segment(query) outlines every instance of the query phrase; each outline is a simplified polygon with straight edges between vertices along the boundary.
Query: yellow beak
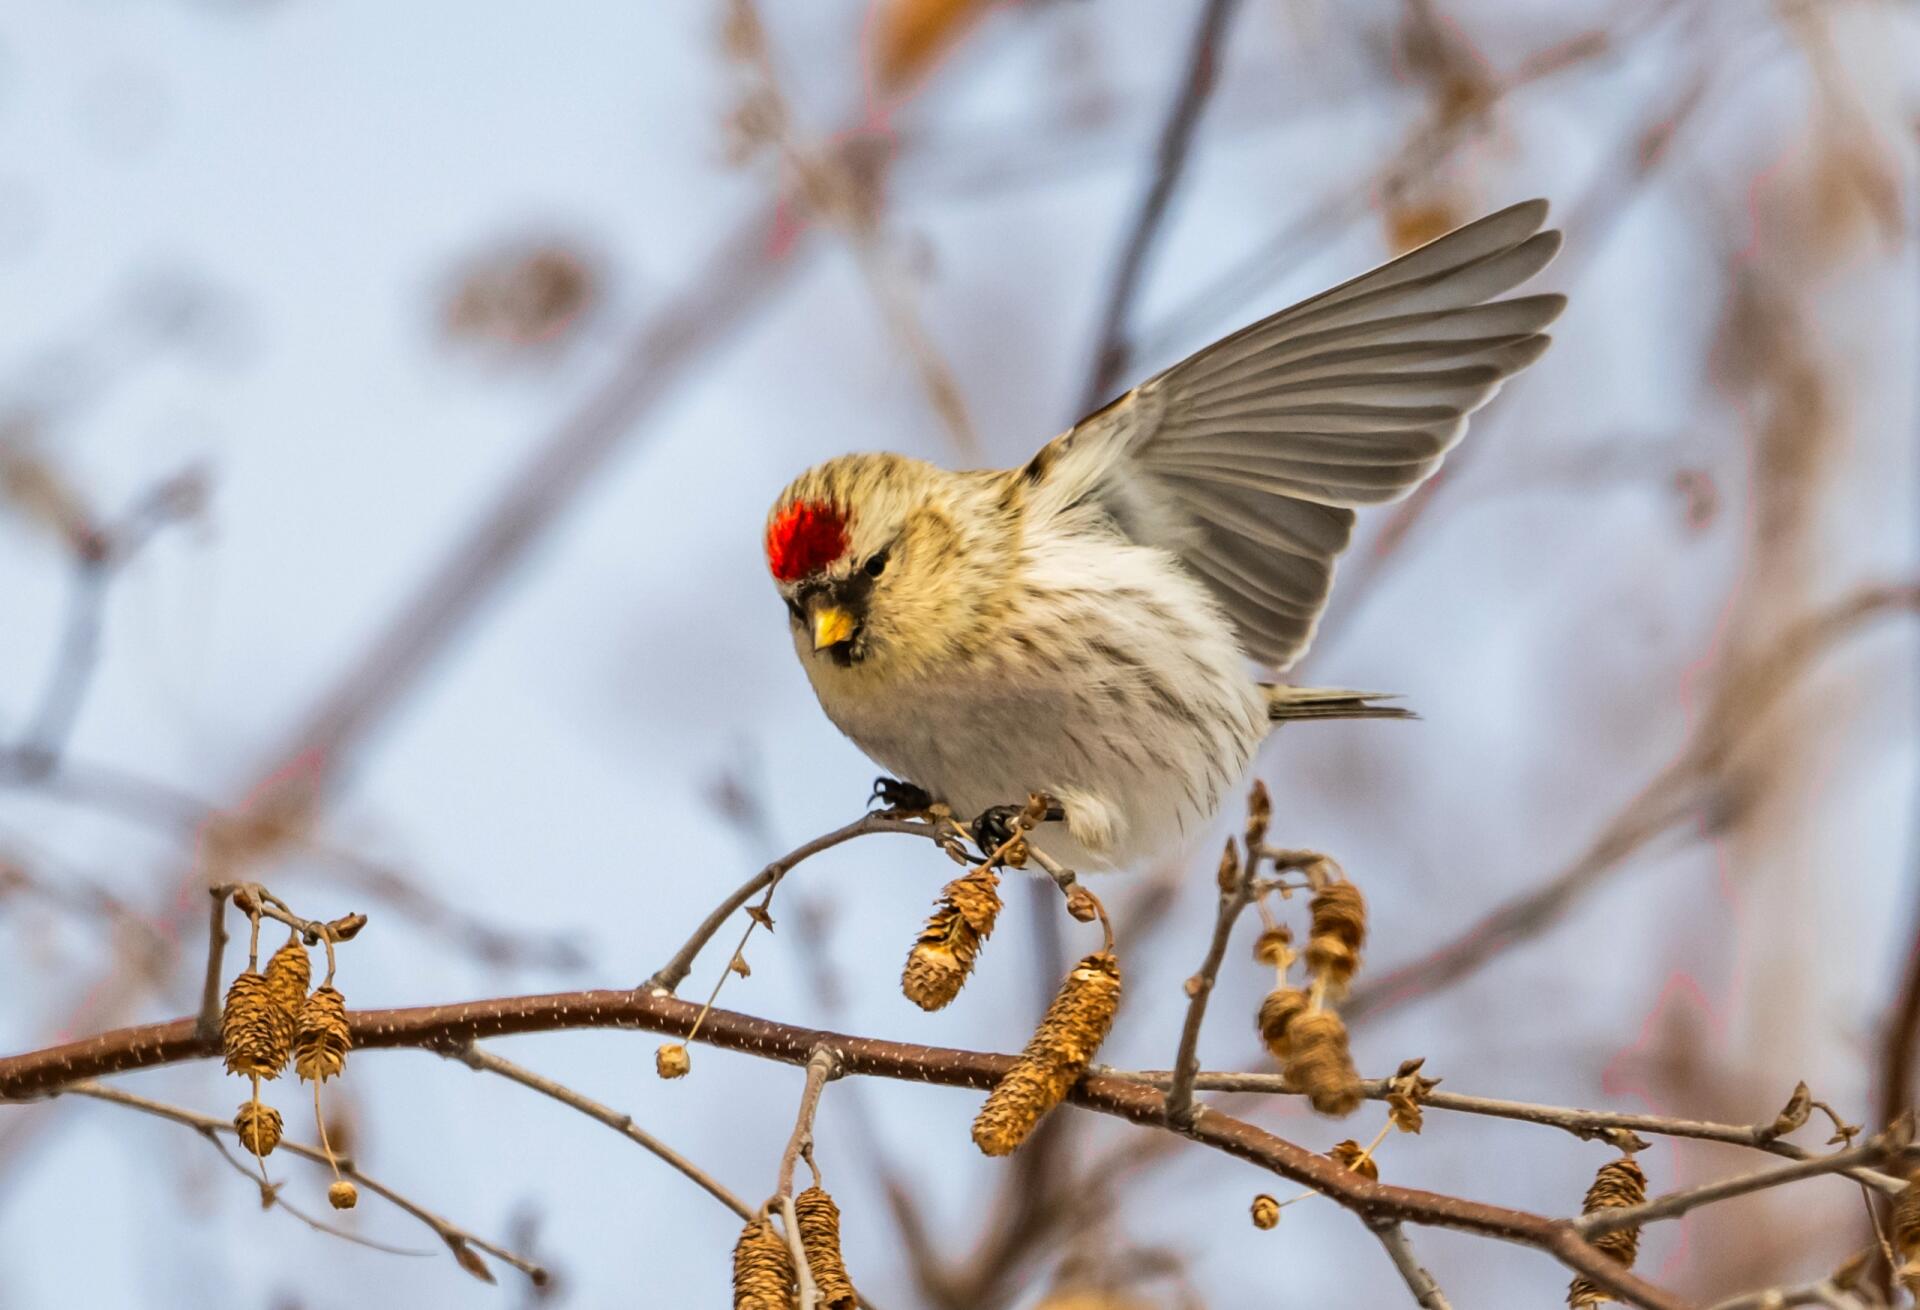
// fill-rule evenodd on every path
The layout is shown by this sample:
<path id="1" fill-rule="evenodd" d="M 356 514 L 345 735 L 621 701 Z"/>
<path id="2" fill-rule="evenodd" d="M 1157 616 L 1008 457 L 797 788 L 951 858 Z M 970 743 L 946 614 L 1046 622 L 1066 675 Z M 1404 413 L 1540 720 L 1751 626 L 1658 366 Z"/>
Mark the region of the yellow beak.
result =
<path id="1" fill-rule="evenodd" d="M 855 625 L 852 615 L 844 609 L 837 606 L 826 605 L 813 612 L 813 644 L 816 651 L 824 649 L 848 640 L 853 636 Z"/>

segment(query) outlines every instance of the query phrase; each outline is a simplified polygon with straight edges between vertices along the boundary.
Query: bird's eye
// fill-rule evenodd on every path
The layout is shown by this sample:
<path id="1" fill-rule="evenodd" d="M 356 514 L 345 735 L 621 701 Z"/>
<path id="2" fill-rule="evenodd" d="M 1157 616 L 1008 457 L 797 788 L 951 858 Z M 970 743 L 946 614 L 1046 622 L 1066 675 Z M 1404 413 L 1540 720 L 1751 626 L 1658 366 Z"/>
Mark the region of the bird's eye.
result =
<path id="1" fill-rule="evenodd" d="M 883 573 L 887 563 L 887 554 L 884 550 L 870 557 L 863 566 L 863 571 L 868 577 L 877 578 Z"/>
<path id="2" fill-rule="evenodd" d="M 804 611 L 796 598 L 789 596 L 783 598 L 792 618 L 796 622 L 804 622 Z"/>

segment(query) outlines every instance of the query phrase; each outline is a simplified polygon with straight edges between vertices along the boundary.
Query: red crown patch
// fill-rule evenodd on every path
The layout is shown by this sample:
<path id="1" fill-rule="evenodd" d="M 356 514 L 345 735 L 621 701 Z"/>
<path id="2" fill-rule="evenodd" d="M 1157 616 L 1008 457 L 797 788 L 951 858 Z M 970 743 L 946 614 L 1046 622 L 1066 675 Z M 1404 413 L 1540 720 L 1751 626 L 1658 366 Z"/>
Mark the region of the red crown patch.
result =
<path id="1" fill-rule="evenodd" d="M 832 506 L 819 503 L 803 503 L 790 506 L 767 528 L 766 553 L 772 573 L 780 581 L 793 582 L 832 563 L 845 552 L 849 540 L 845 517 Z"/>

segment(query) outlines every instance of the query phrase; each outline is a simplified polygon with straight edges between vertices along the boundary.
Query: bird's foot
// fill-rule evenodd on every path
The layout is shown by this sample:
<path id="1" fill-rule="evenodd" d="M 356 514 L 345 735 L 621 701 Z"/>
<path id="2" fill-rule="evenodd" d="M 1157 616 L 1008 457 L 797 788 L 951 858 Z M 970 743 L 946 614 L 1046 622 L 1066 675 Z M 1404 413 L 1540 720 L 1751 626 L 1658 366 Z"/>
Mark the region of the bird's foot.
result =
<path id="1" fill-rule="evenodd" d="M 877 801 L 884 811 L 899 814 L 926 814 L 935 804 L 933 796 L 923 788 L 909 782 L 883 776 L 875 780 L 869 802 L 869 808 Z"/>
<path id="2" fill-rule="evenodd" d="M 1034 793 L 1025 806 L 1003 805 L 987 808 L 970 823 L 969 829 L 977 847 L 986 855 L 991 856 L 1042 822 L 1059 822 L 1065 819 L 1065 812 L 1058 802 L 1043 793 Z"/>

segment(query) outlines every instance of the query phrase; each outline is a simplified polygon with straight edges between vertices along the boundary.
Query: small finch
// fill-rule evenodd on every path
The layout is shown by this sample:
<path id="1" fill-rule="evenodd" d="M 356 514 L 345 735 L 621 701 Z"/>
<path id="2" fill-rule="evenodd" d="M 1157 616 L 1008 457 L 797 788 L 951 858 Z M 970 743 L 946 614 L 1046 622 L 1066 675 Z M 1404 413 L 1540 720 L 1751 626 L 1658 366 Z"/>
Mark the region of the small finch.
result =
<path id="1" fill-rule="evenodd" d="M 807 470 L 781 493 L 769 516 L 764 545 L 802 663 L 827 716 L 891 775 L 876 790 L 903 808 L 939 801 L 976 820 L 975 837 L 1003 837 L 1014 806 L 1041 792 L 1060 806 L 1032 840 L 1075 868 L 1123 866 L 1165 848 L 1214 814 L 1273 725 L 1290 719 L 1407 716 L 1363 693 L 1272 684 L 1254 670 L 1286 670 L 1308 649 L 1358 507 L 1401 499 L 1435 471 L 1475 410 L 1544 351 L 1565 297 L 1541 294 L 1496 300 L 1546 266 L 1561 244 L 1539 200 L 1505 209 L 1216 342 L 1088 416 L 1015 470 L 951 472 L 898 454 L 848 454 Z"/>

